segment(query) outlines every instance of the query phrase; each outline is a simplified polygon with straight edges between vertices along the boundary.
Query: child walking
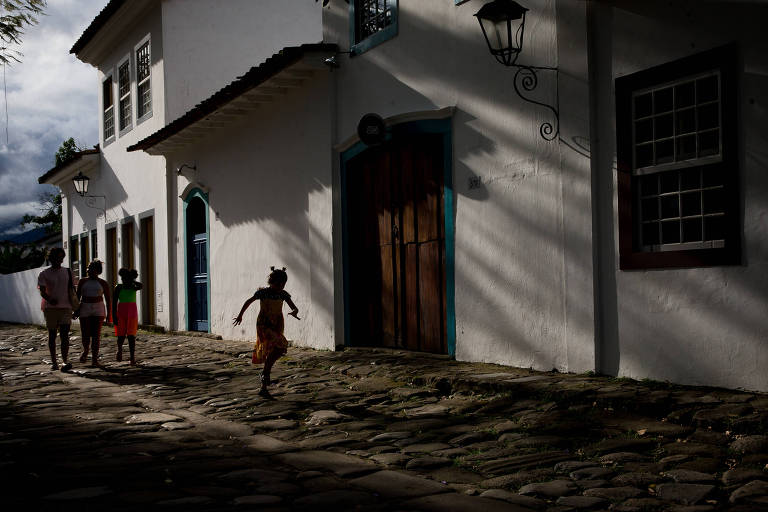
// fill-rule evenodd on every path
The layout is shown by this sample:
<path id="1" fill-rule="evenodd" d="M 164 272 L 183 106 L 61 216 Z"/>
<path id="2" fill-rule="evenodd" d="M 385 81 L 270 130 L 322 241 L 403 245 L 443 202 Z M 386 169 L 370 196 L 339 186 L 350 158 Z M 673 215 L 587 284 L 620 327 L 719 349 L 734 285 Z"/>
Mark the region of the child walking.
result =
<path id="1" fill-rule="evenodd" d="M 115 334 L 118 338 L 116 360 L 122 362 L 122 349 L 125 338 L 128 338 L 131 365 L 136 366 L 135 351 L 135 338 L 138 326 L 138 315 L 136 303 L 136 291 L 142 290 L 142 284 L 137 281 L 138 272 L 134 269 L 121 268 L 118 272 L 122 282 L 114 288 L 112 310 L 115 328 Z"/>
<path id="2" fill-rule="evenodd" d="M 267 388 L 270 383 L 270 376 L 271 368 L 278 359 L 287 352 L 288 342 L 283 334 L 284 328 L 284 321 L 282 313 L 282 306 L 285 301 L 291 309 L 290 315 L 298 319 L 298 309 L 293 302 L 289 293 L 284 290 L 287 279 L 285 268 L 279 269 L 271 268 L 271 272 L 268 277 L 268 287 L 258 289 L 253 296 L 245 301 L 238 315 L 233 321 L 233 325 L 239 325 L 242 321 L 242 316 L 249 306 L 256 300 L 260 300 L 260 309 L 257 319 L 257 339 L 253 349 L 252 364 L 264 364 L 261 376 L 261 388 L 258 395 L 269 399 L 273 399 Z"/>
<path id="3" fill-rule="evenodd" d="M 99 350 L 102 324 L 111 311 L 111 298 L 108 282 L 98 277 L 102 273 L 103 267 L 99 260 L 93 260 L 88 266 L 86 278 L 80 279 L 77 289 L 77 294 L 81 301 L 79 312 L 83 349 L 80 359 L 80 363 L 86 363 L 90 347 L 92 355 L 92 367 L 99 367 Z"/>

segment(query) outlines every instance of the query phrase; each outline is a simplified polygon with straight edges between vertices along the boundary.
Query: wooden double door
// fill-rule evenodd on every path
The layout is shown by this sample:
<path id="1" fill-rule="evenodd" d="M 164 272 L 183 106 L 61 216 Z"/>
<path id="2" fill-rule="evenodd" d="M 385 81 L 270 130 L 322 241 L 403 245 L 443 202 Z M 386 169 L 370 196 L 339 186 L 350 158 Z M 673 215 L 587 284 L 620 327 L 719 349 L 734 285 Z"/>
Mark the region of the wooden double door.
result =
<path id="1" fill-rule="evenodd" d="M 350 344 L 392 347 L 443 354 L 447 353 L 446 338 L 446 316 L 444 186 L 443 137 L 434 135 L 422 135 L 368 149 L 347 162 L 346 171 L 347 241 Z"/>

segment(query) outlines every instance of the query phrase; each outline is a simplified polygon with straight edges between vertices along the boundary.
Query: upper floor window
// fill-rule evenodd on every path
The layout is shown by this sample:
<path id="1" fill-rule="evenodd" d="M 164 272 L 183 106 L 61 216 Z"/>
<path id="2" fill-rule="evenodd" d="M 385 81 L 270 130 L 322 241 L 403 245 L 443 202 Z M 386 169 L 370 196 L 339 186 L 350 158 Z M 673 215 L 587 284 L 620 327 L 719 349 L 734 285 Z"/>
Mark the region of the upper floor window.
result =
<path id="1" fill-rule="evenodd" d="M 103 138 L 105 142 L 113 138 L 115 134 L 114 127 L 114 113 L 113 90 L 113 83 L 112 76 L 108 76 L 102 83 L 103 116 Z"/>
<path id="2" fill-rule="evenodd" d="M 398 0 L 355 0 L 350 3 L 351 23 L 351 54 L 359 54 L 397 35 Z"/>
<path id="3" fill-rule="evenodd" d="M 118 77 L 119 99 L 118 105 L 119 111 L 119 128 L 121 132 L 131 127 L 131 94 L 130 71 L 129 60 L 127 59 L 118 66 Z"/>
<path id="4" fill-rule="evenodd" d="M 739 253 L 737 160 L 735 154 L 735 121 L 734 48 L 726 47 L 616 79 L 620 244 L 621 268 L 677 267 L 737 263 Z"/>
<path id="5" fill-rule="evenodd" d="M 137 102 L 137 119 L 141 120 L 152 113 L 151 91 L 150 82 L 151 65 L 150 54 L 150 42 L 146 40 L 136 51 L 136 56 Z"/>

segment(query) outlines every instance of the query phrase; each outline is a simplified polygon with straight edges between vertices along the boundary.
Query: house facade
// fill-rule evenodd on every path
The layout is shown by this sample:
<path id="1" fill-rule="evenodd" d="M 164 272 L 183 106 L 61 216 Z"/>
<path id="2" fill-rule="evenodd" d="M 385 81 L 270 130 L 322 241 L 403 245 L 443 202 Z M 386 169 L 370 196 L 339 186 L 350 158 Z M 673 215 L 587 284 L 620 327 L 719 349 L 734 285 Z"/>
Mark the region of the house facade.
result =
<path id="1" fill-rule="evenodd" d="M 571 372 L 587 372 L 768 391 L 768 295 L 765 155 L 762 126 L 766 113 L 764 42 L 759 24 L 767 8 L 754 4 L 673 4 L 658 2 L 527 0 L 517 67 L 500 65 L 490 53 L 475 15 L 488 2 L 436 0 L 331 1 L 323 10 L 313 2 L 291 2 L 291 7 L 316 14 L 316 35 L 305 29 L 291 39 L 284 30 L 269 32 L 281 22 L 296 30 L 300 22 L 274 11 L 262 30 L 248 32 L 254 41 L 266 40 L 265 53 L 256 55 L 229 30 L 210 30 L 210 41 L 191 36 L 207 16 L 207 2 L 197 1 L 193 10 L 167 0 L 117 8 L 76 55 L 97 67 L 102 84 L 112 76 L 115 141 L 103 140 L 98 166 L 83 171 L 96 183 L 111 184 L 106 224 L 89 218 L 68 194 L 66 236 L 79 236 L 93 226 L 109 266 L 112 225 L 122 245 L 124 220 L 135 227 L 134 256 L 145 264 L 142 222 L 151 217 L 154 278 L 153 321 L 168 328 L 210 331 L 238 340 L 253 337 L 254 324 L 233 328 L 230 320 L 273 265 L 289 268 L 288 288 L 305 317 L 287 322 L 286 334 L 298 344 L 329 350 L 339 346 L 380 346 L 447 354 L 459 359 Z M 139 60 L 149 33 L 152 117 L 142 119 L 144 71 L 137 69 L 128 96 L 120 96 L 120 70 L 126 58 Z M 134 123 L 128 133 L 121 128 L 122 98 L 131 98 Z M 218 61 L 215 47 L 225 47 L 230 66 Z M 110 105 L 101 103 L 101 123 L 107 127 Z M 220 16 L 243 19 L 245 10 Z"/>

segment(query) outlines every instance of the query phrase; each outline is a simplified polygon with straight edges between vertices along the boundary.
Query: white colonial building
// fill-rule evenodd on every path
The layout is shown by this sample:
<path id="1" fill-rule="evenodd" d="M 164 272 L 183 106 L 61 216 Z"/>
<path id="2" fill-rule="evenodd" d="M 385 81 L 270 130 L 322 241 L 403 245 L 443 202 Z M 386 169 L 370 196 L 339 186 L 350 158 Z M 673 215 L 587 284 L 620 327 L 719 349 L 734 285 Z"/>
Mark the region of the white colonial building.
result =
<path id="1" fill-rule="evenodd" d="M 230 325 L 243 300 L 264 282 L 270 265 L 288 267 L 288 288 L 304 315 L 301 323 L 288 318 L 286 335 L 298 344 L 318 348 L 373 345 L 448 354 L 462 360 L 768 391 L 768 242 L 765 134 L 768 65 L 762 24 L 768 8 L 754 3 L 700 3 L 528 0 L 512 22 L 521 50 L 491 55 L 475 13 L 499 19 L 498 8 L 521 8 L 506 0 L 331 0 L 326 9 L 312 1 L 112 0 L 76 43 L 72 52 L 99 70 L 101 147 L 40 179 L 60 186 L 65 196 L 65 238 L 73 263 L 85 261 L 93 250 L 106 260 L 111 279 L 117 266 L 136 266 L 148 288 L 143 292 L 142 320 L 172 329 L 208 331 L 241 340 L 255 335 L 255 315 L 240 328 Z M 73 194 L 71 179 L 79 171 L 90 178 L 90 198 Z"/>

